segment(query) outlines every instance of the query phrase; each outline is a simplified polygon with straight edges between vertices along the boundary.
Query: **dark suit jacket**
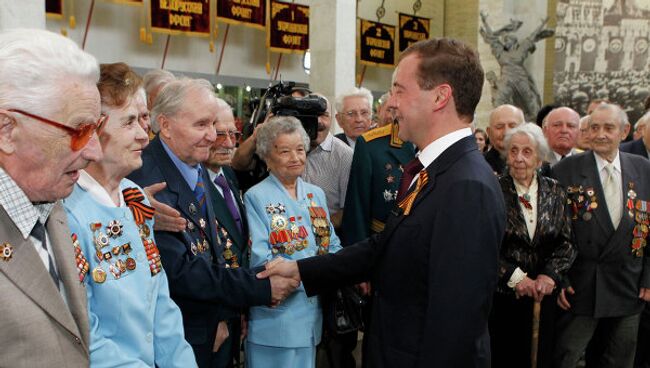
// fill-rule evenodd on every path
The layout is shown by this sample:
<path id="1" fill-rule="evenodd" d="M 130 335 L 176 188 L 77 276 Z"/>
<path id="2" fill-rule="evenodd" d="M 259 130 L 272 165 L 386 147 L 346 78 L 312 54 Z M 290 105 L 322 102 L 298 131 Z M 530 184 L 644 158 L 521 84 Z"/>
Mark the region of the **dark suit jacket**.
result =
<path id="1" fill-rule="evenodd" d="M 373 368 L 406 367 L 490 367 L 490 348 L 487 324 L 492 297 L 496 285 L 498 251 L 505 225 L 505 209 L 500 187 L 495 176 L 478 150 L 473 136 L 468 136 L 455 143 L 441 154 L 427 169 L 429 180 L 415 200 L 410 214 L 406 216 L 397 211 L 390 215 L 383 232 L 359 243 L 345 248 L 337 253 L 298 261 L 302 281 L 309 295 L 332 289 L 340 284 L 371 280 L 373 286 L 372 319 L 368 336 L 368 363 Z"/>
<path id="2" fill-rule="evenodd" d="M 518 266 L 534 280 L 539 274 L 544 274 L 552 278 L 558 286 L 562 284 L 564 276 L 570 267 L 576 256 L 576 251 L 572 243 L 571 223 L 569 216 L 565 215 L 566 193 L 556 180 L 542 176 L 537 176 L 538 187 L 537 206 L 537 221 L 533 240 L 529 237 L 527 227 L 513 179 L 510 175 L 505 175 L 499 179 L 503 192 L 507 215 L 505 233 L 500 251 L 499 264 L 499 279 L 498 290 L 503 293 L 514 296 L 514 291 L 506 284 Z"/>
<path id="3" fill-rule="evenodd" d="M 346 137 L 345 133 L 338 133 L 340 134 L 336 134 L 335 137 L 341 140 L 347 145 L 349 146 L 349 144 Z"/>
<path id="4" fill-rule="evenodd" d="M 623 143 L 620 146 L 620 151 L 634 154 L 642 156 L 648 159 L 648 152 L 642 139 L 632 141 Z"/>
<path id="5" fill-rule="evenodd" d="M 256 280 L 255 271 L 244 268 L 226 269 L 222 255 L 223 247 L 218 236 L 212 199 L 210 191 L 206 191 L 208 216 L 205 232 L 210 245 L 210 251 L 194 254 L 190 245 L 200 237 L 200 211 L 191 211 L 190 206 L 200 209 L 193 192 L 164 149 L 157 136 L 142 153 L 143 167 L 129 175 L 129 179 L 144 187 L 159 182 L 167 182 L 167 187 L 156 195 L 156 199 L 177 209 L 194 226 L 178 233 L 155 231 L 156 242 L 160 251 L 163 266 L 169 280 L 170 294 L 182 311 L 186 338 L 193 347 L 200 366 L 206 366 L 210 360 L 218 322 L 230 313 L 228 308 L 240 308 L 252 305 L 265 305 L 271 302 L 270 284 L 268 280 Z M 202 170 L 204 183 L 209 183 L 209 178 L 206 170 Z"/>
<path id="6" fill-rule="evenodd" d="M 499 176 L 505 173 L 506 163 L 504 159 L 500 155 L 499 151 L 494 148 L 492 148 L 484 154 L 485 159 L 488 163 L 494 172 Z"/>
<path id="7" fill-rule="evenodd" d="M 553 174 L 564 187 L 576 188 L 581 185 L 585 191 L 589 188 L 593 188 L 598 206 L 592 212 L 592 218 L 588 221 L 584 220 L 581 212 L 573 219 L 572 224 L 578 255 L 568 274 L 568 278 L 575 291 L 575 295 L 568 295 L 572 314 L 591 316 L 597 318 L 626 316 L 638 313 L 642 310 L 644 302 L 638 298 L 640 287 L 650 288 L 650 252 L 646 251 L 644 256 L 636 258 L 631 249 L 635 219 L 628 215 L 628 210 L 624 207 L 621 221 L 617 229 L 614 229 L 605 201 L 602 187 L 593 152 L 589 151 L 568 157 L 557 164 L 552 169 Z M 620 152 L 624 205 L 628 199 L 630 183 L 633 185 L 637 200 L 650 200 L 650 162 L 636 155 Z M 567 205 L 567 211 L 573 213 L 572 205 Z"/>

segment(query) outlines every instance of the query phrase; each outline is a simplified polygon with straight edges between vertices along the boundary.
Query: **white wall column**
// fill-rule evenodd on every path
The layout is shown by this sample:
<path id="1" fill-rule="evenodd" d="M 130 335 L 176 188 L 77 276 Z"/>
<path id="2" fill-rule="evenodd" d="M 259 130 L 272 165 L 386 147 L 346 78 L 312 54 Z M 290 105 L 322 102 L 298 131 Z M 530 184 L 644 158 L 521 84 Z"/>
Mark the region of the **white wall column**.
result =
<path id="1" fill-rule="evenodd" d="M 23 0 L 19 1 L 13 0 L 0 0 L 0 30 L 15 28 L 32 28 L 45 29 L 45 23 L 46 19 L 45 12 L 45 0 Z"/>
<path id="2" fill-rule="evenodd" d="M 333 106 L 336 96 L 355 85 L 356 41 L 356 0 L 313 0 L 310 5 L 310 38 L 309 42 L 311 55 L 310 90 L 326 95 Z M 333 130 L 340 130 L 333 119 Z"/>

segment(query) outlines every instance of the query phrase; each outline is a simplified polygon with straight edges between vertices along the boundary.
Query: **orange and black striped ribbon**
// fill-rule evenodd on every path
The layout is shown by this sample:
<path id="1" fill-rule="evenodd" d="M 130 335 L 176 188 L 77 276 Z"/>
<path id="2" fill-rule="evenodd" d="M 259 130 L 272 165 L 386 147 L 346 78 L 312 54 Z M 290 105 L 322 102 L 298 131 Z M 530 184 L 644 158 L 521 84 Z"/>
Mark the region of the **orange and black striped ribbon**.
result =
<path id="1" fill-rule="evenodd" d="M 403 215 L 409 215 L 412 206 L 417 196 L 423 187 L 427 184 L 428 180 L 428 174 L 426 170 L 421 170 L 418 177 L 414 190 L 409 193 L 403 200 L 399 202 L 398 206 L 403 210 Z"/>
<path id="2" fill-rule="evenodd" d="M 155 209 L 141 202 L 146 198 L 143 193 L 137 188 L 127 188 L 122 191 L 126 205 L 130 208 L 133 214 L 136 224 L 140 225 L 144 223 L 146 219 L 150 219 L 154 217 Z"/>

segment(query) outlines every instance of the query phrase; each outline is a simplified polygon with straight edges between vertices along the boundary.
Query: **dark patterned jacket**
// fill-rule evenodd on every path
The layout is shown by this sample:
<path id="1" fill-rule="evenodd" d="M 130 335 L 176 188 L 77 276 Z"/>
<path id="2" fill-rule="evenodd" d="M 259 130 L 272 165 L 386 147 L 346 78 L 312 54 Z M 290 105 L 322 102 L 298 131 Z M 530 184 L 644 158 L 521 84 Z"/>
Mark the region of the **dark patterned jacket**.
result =
<path id="1" fill-rule="evenodd" d="M 507 173 L 499 179 L 503 193 L 507 216 L 504 238 L 500 249 L 497 292 L 512 293 L 514 291 L 506 285 L 517 266 L 534 280 L 539 274 L 544 274 L 552 278 L 559 288 L 563 283 L 563 278 L 576 257 L 576 250 L 572 243 L 572 233 L 570 219 L 565 215 L 566 193 L 556 180 L 538 175 L 537 223 L 535 233 L 531 242 L 512 177 Z"/>

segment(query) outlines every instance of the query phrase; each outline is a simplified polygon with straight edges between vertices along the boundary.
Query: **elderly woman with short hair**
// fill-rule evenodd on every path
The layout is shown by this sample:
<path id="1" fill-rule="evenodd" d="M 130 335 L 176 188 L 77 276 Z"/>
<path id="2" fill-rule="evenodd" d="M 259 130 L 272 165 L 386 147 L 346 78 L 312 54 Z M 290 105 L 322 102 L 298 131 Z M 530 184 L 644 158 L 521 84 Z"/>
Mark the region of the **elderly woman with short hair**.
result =
<path id="1" fill-rule="evenodd" d="M 124 177 L 142 165 L 141 153 L 149 142 L 146 131 L 148 122 L 141 115 L 144 93 L 141 86 L 142 80 L 125 63 L 101 64 L 98 87 L 102 104 L 102 112 L 109 117 L 97 131 L 103 154 L 103 159 L 91 163 L 82 171 L 71 195 L 64 201 L 79 273 L 79 281 L 84 284 L 88 299 L 90 334 L 90 365 L 94 367 L 136 366 L 183 367 L 196 367 L 196 362 L 192 349 L 185 340 L 180 310 L 170 297 L 167 277 L 162 267 L 153 232 L 153 210 L 140 187 Z"/>
<path id="2" fill-rule="evenodd" d="M 565 212 L 566 194 L 556 180 L 537 174 L 549 150 L 541 129 L 535 124 L 525 123 L 509 131 L 504 138 L 508 170 L 500 179 L 507 212 L 506 229 L 499 256 L 498 283 L 490 319 L 490 329 L 492 353 L 492 367 L 529 367 L 531 363 L 531 336 L 534 302 L 541 302 L 541 319 L 538 358 L 551 357 L 552 341 L 552 315 L 555 298 L 548 297 L 561 282 L 576 256 L 576 251 L 572 244 L 570 221 Z M 546 365 L 540 361 L 539 367 Z"/>
<path id="3" fill-rule="evenodd" d="M 251 243 L 251 267 L 259 266 L 277 257 L 295 260 L 337 251 L 341 248 L 330 219 L 324 192 L 318 187 L 305 182 L 300 177 L 304 170 L 309 139 L 301 124 L 296 118 L 282 116 L 272 118 L 257 129 L 256 153 L 266 162 L 271 174 L 264 180 L 250 189 L 245 196 Z M 307 368 L 315 366 L 316 345 L 321 341 L 322 312 L 318 297 L 308 297 L 301 286 L 281 304 L 274 307 L 251 307 L 246 349 L 247 366 L 251 368 L 270 367 L 296 367 Z"/>

